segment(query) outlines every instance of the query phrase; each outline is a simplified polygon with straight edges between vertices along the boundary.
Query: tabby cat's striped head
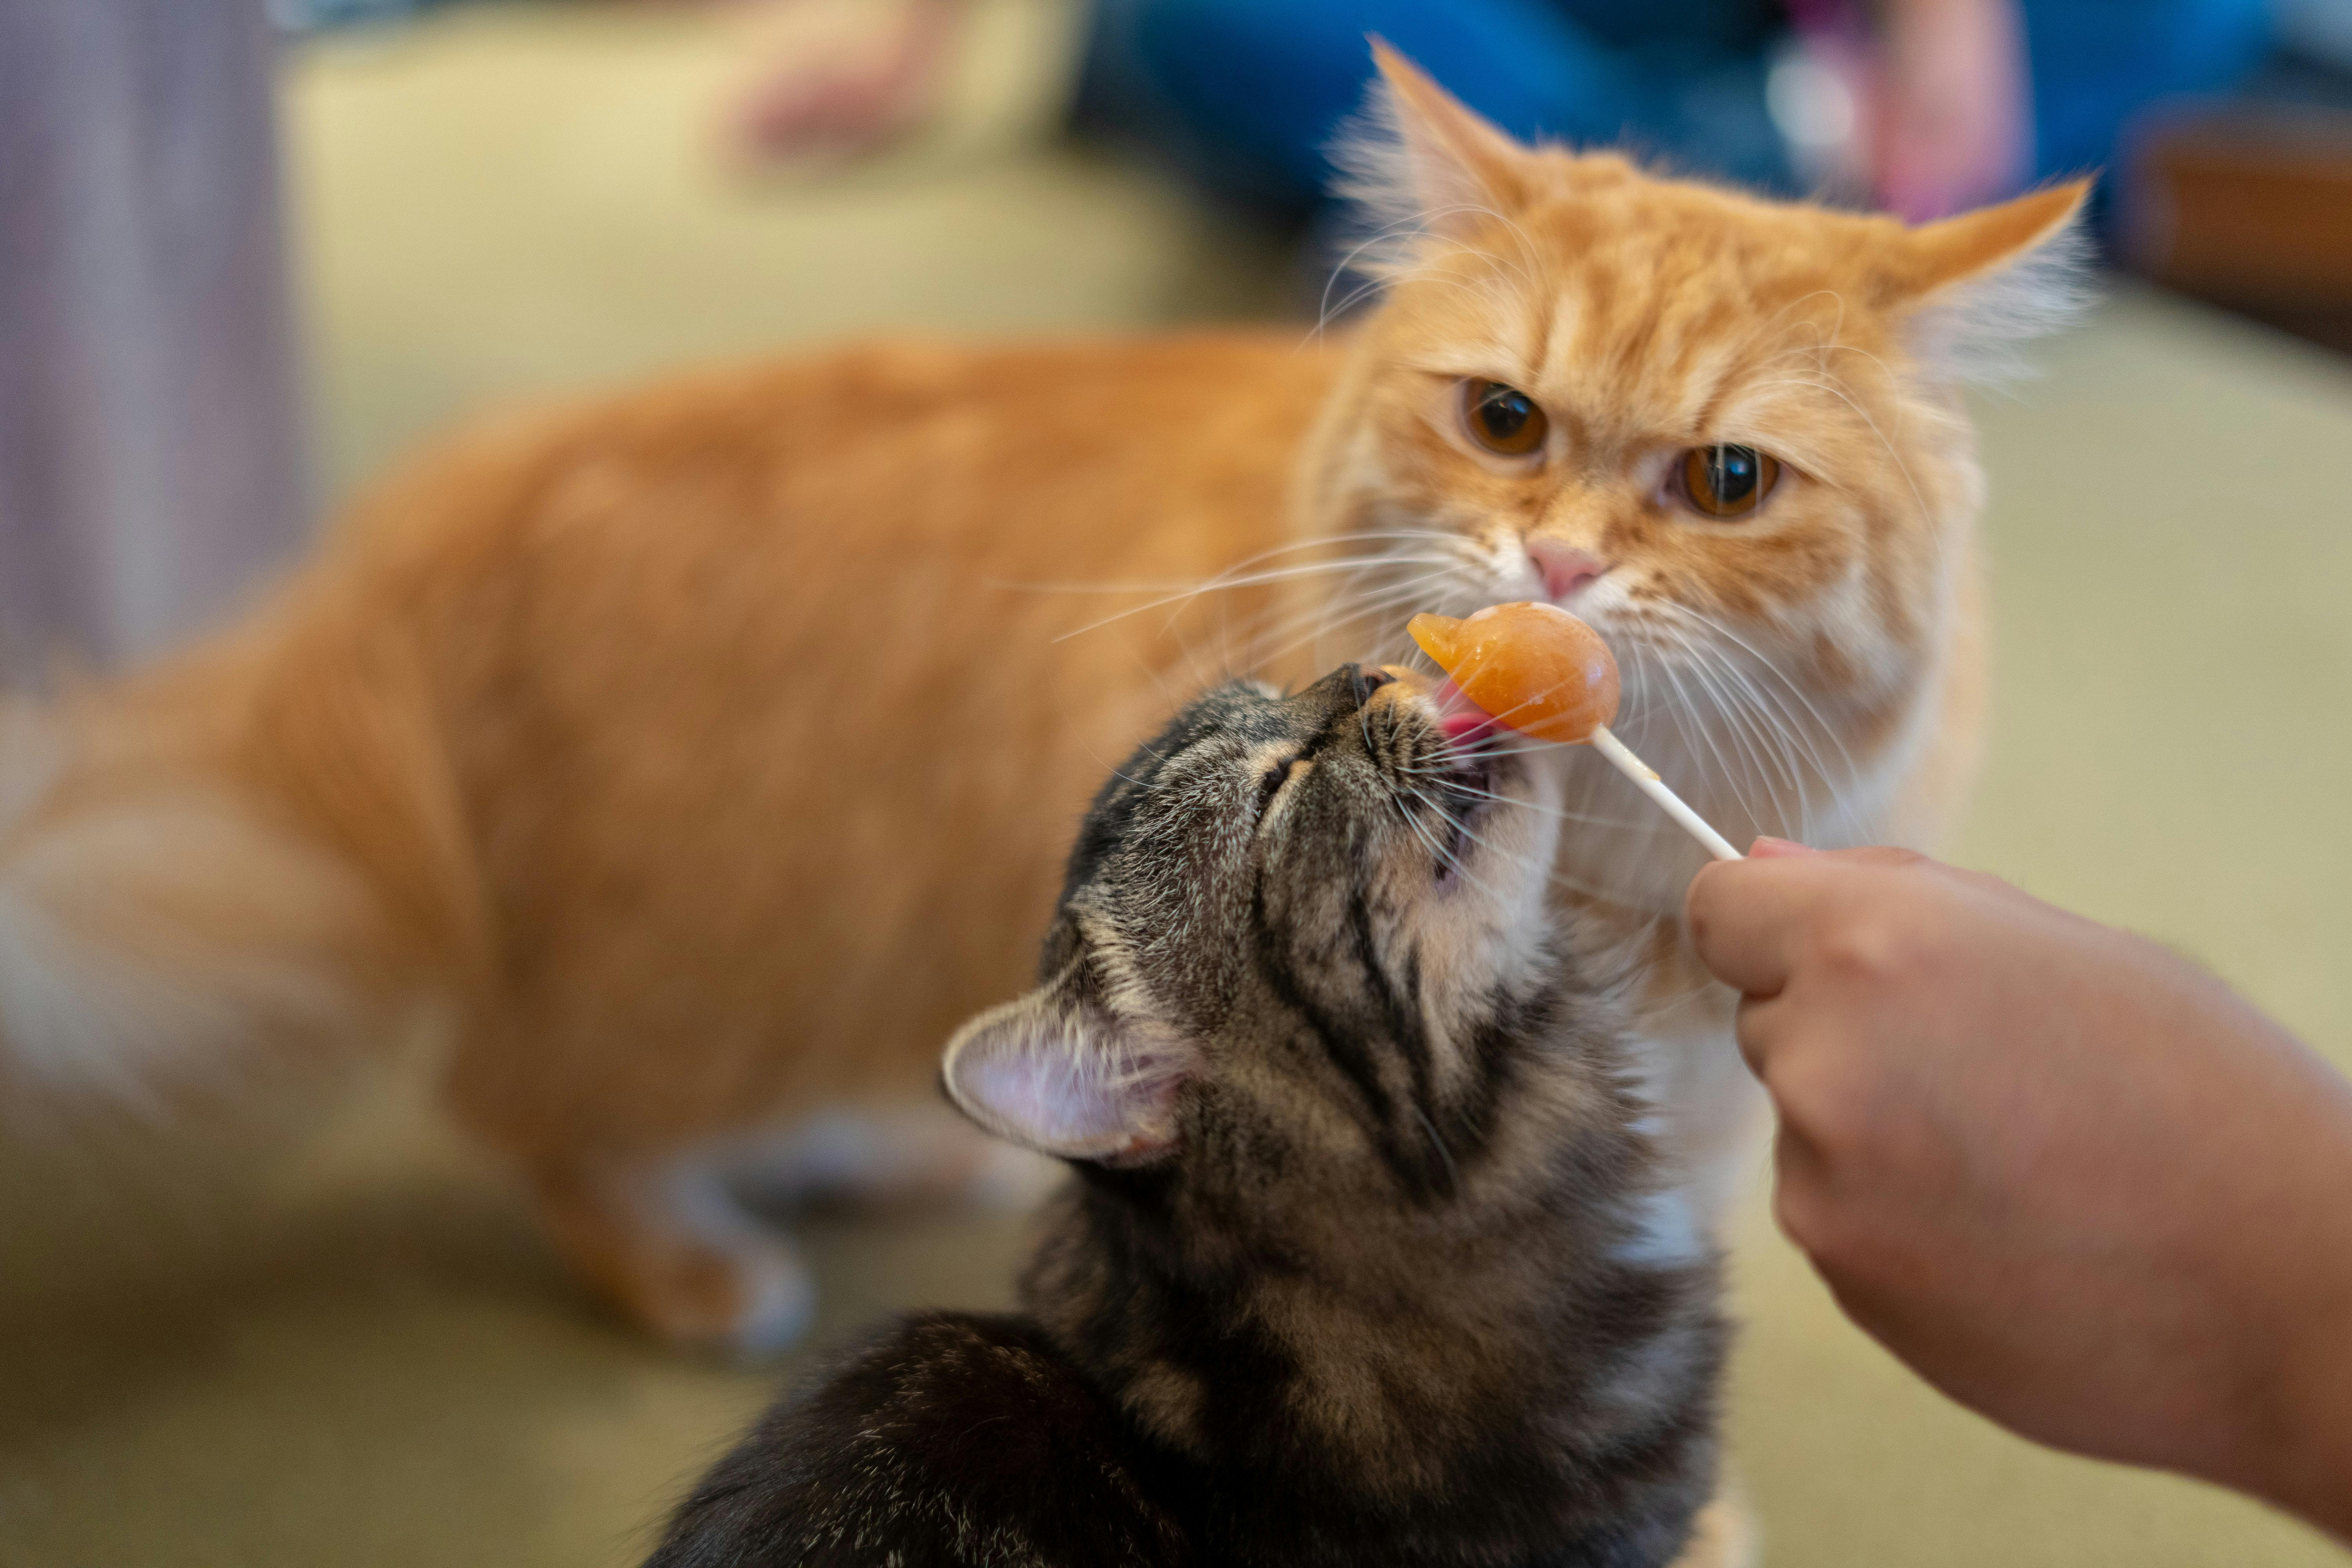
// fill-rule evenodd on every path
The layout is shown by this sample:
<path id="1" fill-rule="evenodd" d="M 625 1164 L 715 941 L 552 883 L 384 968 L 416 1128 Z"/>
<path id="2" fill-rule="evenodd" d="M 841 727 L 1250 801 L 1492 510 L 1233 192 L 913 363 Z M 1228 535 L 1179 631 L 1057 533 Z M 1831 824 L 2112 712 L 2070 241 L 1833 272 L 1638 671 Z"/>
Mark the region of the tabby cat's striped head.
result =
<path id="1" fill-rule="evenodd" d="M 1430 1197 L 1452 1192 L 1459 1161 L 1481 1143 L 1509 1068 L 1509 1042 L 1535 1032 L 1554 982 L 1544 895 L 1559 819 L 1548 771 L 1526 766 L 1512 748 L 1450 742 L 1423 685 L 1350 665 L 1292 697 L 1243 681 L 1204 694 L 1112 775 L 1083 823 L 1037 991 L 973 1019 L 949 1047 L 944 1079 L 953 1100 L 989 1131 L 1050 1154 L 1113 1165 L 1141 1165 L 1206 1149 L 1205 1165 L 1265 1164 L 1275 1145 L 1311 1158 L 1323 1177 Z"/>

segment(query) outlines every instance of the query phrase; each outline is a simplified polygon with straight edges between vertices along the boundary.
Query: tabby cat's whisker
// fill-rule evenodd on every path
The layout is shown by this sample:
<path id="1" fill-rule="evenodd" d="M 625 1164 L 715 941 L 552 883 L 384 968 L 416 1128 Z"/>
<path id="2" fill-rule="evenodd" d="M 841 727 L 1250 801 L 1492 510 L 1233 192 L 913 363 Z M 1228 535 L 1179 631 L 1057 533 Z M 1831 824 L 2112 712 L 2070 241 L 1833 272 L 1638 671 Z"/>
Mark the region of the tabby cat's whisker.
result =
<path id="1" fill-rule="evenodd" d="M 1633 819 L 1611 816 L 1600 816 L 1562 807 L 1550 806 L 1519 797 L 1499 794 L 1456 782 L 1450 786 L 1454 792 L 1472 797 L 1533 811 L 1562 820 L 1595 826 L 1627 827 L 1638 826 Z M 1420 778 L 1442 779 L 1444 774 L 1434 770 L 1400 770 Z"/>
<path id="2" fill-rule="evenodd" d="M 1448 875 L 1461 876 L 1468 879 L 1468 874 L 1451 847 L 1440 842 L 1420 817 L 1420 813 L 1404 806 L 1401 798 L 1400 808 L 1409 828 L 1430 850 L 1433 858 Z M 1391 784 L 1392 795 L 1409 795 L 1417 803 L 1435 809 L 1434 805 L 1418 791 L 1408 786 Z"/>
<path id="3" fill-rule="evenodd" d="M 1439 1155 L 1446 1170 L 1448 1191 L 1458 1191 L 1460 1186 L 1459 1172 L 1452 1152 L 1417 1098 L 1410 1101 L 1412 1109 Z"/>
<path id="4" fill-rule="evenodd" d="M 1469 826 L 1465 819 L 1448 811 L 1443 802 L 1431 796 L 1417 787 L 1407 785 L 1405 791 L 1426 806 L 1464 839 L 1477 845 L 1500 858 L 1516 860 L 1522 864 L 1529 863 L 1529 858 L 1522 854 L 1515 855 L 1507 854 Z M 1500 896 L 1488 883 L 1470 873 L 1458 856 L 1441 850 L 1441 857 L 1446 860 L 1454 874 L 1475 884 L 1484 891 Z"/>

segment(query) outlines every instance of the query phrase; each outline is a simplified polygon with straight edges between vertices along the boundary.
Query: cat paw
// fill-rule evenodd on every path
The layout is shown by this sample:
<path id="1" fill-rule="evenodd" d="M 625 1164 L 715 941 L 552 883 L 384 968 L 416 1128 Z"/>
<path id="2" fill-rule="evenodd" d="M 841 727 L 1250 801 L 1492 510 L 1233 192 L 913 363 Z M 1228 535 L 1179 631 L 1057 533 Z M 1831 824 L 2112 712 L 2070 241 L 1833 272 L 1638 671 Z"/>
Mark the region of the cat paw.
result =
<path id="1" fill-rule="evenodd" d="M 1727 1477 L 1719 1482 L 1717 1492 L 1700 1510 L 1690 1540 L 1670 1568 L 1755 1568 L 1760 1561 L 1760 1536 L 1756 1516 L 1738 1485 Z"/>
<path id="2" fill-rule="evenodd" d="M 1059 1163 L 1022 1150 L 983 1133 L 945 1105 L 908 1105 L 824 1111 L 779 1130 L 744 1135 L 719 1146 L 715 1156 L 729 1173 L 730 1184 L 764 1214 L 827 1200 L 881 1205 L 967 1202 L 992 1209 L 1014 1210 L 1029 1208 L 1055 1184 L 1064 1168 Z"/>
<path id="3" fill-rule="evenodd" d="M 764 1357 L 791 1347 L 813 1324 L 816 1304 L 815 1283 L 788 1237 L 739 1205 L 717 1169 L 705 1160 L 688 1159 L 659 1166 L 544 1175 L 534 1184 L 550 1236 L 579 1273 L 625 1316 L 656 1337 L 680 1346 L 741 1358 Z"/>
<path id="4" fill-rule="evenodd" d="M 788 1350 L 803 1337 L 814 1320 L 817 1297 L 814 1279 L 790 1243 L 778 1237 L 772 1241 L 742 1237 L 730 1245 L 677 1248 L 623 1287 L 620 1302 L 648 1331 L 675 1345 L 740 1359 L 761 1359 Z"/>

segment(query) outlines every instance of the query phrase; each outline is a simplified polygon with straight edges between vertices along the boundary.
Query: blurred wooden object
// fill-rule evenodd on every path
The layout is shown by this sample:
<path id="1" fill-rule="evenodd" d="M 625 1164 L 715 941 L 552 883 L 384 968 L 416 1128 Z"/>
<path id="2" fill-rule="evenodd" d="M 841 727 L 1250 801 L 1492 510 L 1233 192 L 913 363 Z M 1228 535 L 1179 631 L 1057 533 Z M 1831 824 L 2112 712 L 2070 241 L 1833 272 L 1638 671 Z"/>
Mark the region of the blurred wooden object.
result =
<path id="1" fill-rule="evenodd" d="M 259 0 L 0 0 L 0 672 L 22 678 L 64 652 L 112 663 L 155 649 L 215 616 L 256 574 L 294 551 L 305 529 L 293 331 L 286 300 L 274 120 L 275 40 Z"/>
<path id="2" fill-rule="evenodd" d="M 2352 352 L 2352 110 L 2313 105 L 2242 103 L 2175 121 L 2148 135 L 2125 182 L 2122 238 L 2127 258 L 2139 269 L 2170 287 L 2331 346 Z"/>

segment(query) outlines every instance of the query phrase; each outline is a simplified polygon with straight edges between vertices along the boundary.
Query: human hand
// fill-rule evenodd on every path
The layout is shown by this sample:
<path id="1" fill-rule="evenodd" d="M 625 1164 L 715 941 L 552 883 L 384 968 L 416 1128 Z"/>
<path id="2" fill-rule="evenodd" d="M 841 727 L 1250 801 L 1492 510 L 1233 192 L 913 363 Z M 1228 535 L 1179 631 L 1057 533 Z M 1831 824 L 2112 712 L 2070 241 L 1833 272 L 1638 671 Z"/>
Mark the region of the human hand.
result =
<path id="1" fill-rule="evenodd" d="M 2212 978 L 2162 948 L 2045 905 L 1995 879 L 1885 848 L 1813 855 L 1765 841 L 1749 860 L 1709 866 L 1691 885 L 1686 911 L 1699 956 L 1740 992 L 1739 1045 L 1778 1106 L 1776 1215 L 1856 1322 L 1953 1398 L 2034 1439 L 2095 1456 L 2183 1470 L 2259 1494 L 2352 1539 L 2352 1085 Z"/>
<path id="2" fill-rule="evenodd" d="M 939 105 L 961 15 L 961 0 L 904 0 L 886 22 L 848 36 L 820 31 L 800 38 L 737 103 L 731 112 L 733 138 L 751 153 L 761 158 L 852 157 L 878 151 L 920 124 Z"/>

